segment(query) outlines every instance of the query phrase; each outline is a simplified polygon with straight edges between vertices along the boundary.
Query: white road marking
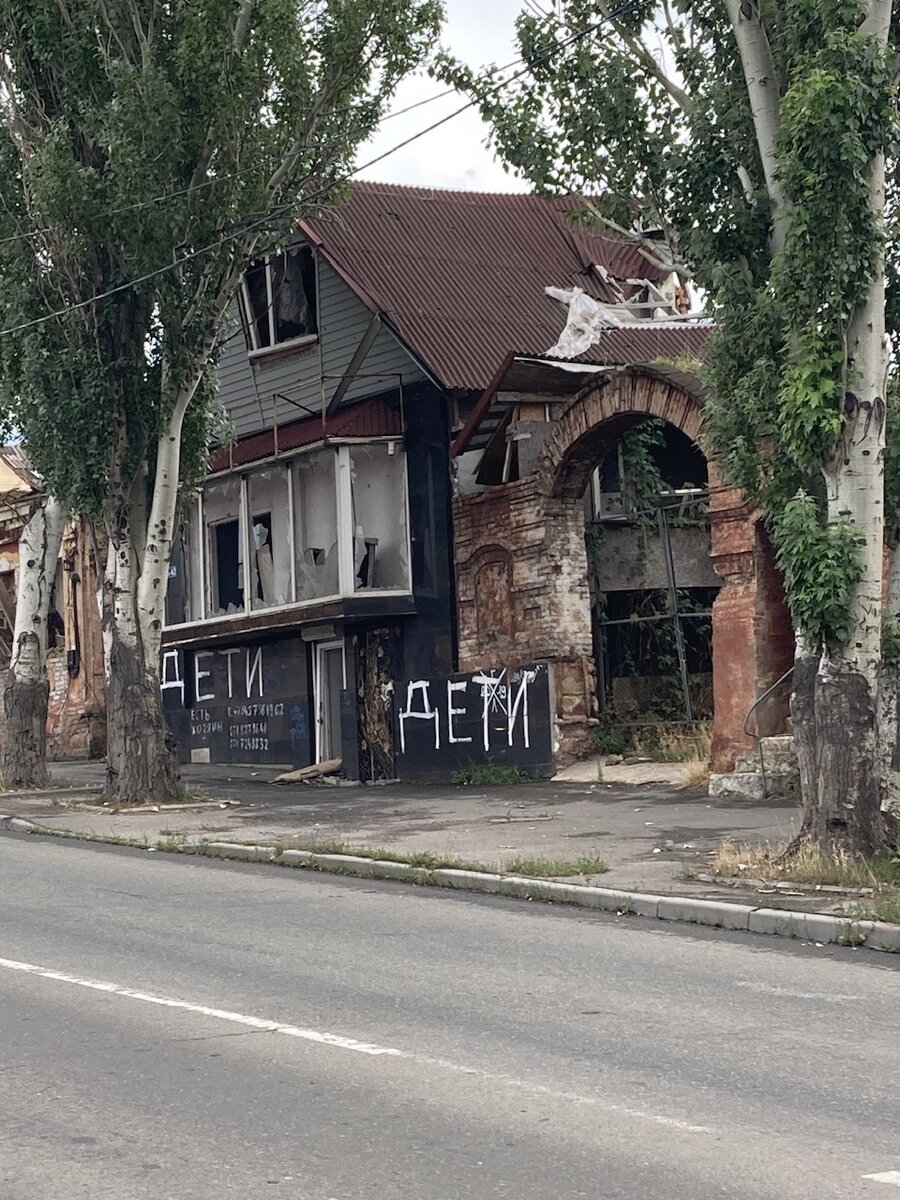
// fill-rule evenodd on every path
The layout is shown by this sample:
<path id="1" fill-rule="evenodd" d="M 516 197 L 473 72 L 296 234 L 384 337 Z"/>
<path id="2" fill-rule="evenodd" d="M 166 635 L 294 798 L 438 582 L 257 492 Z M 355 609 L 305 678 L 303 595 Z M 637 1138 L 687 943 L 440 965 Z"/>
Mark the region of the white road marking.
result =
<path id="1" fill-rule="evenodd" d="M 812 992 L 805 992 L 752 980 L 739 980 L 735 982 L 735 986 L 747 990 L 773 996 L 836 1003 L 856 1002 L 861 1001 L 863 997 L 856 995 L 836 993 Z"/>
<path id="2" fill-rule="evenodd" d="M 880 1173 L 863 1175 L 862 1178 L 876 1182 L 883 1183 L 900 1187 L 900 1171 L 895 1170 Z"/>
<path id="3" fill-rule="evenodd" d="M 182 1010 L 248 1027 L 374 1056 L 402 1056 L 402 1051 L 330 1033 L 318 1031 L 180 1000 L 119 986 L 113 983 L 94 981 L 32 964 L 0 958 L 0 966 L 8 969 L 164 1007 Z"/>
<path id="4" fill-rule="evenodd" d="M 667 1115 L 636 1109 L 594 1096 L 562 1091 L 532 1082 L 443 1059 L 390 1047 L 382 1046 L 331 1033 L 313 1030 L 121 986 L 113 983 L 93 980 L 21 961 L 0 958 L 0 967 L 14 971 L 158 1006 L 179 1010 L 256 1029 L 377 1057 L 384 1056 L 403 1059 L 419 1066 L 445 1070 L 539 1095 L 579 1104 L 588 1104 L 613 1114 L 649 1122 L 682 1132 L 701 1134 L 714 1132 L 709 1127 L 695 1124 Z"/>

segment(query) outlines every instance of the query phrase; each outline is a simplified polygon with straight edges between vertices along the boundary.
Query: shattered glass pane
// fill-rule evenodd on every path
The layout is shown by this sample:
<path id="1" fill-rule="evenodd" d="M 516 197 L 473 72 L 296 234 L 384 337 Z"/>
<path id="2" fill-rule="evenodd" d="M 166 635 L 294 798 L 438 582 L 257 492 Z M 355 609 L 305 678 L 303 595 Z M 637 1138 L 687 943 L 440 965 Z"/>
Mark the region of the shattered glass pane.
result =
<path id="1" fill-rule="evenodd" d="M 353 564 L 356 591 L 378 589 L 409 591 L 409 570 L 405 464 L 405 456 L 399 443 L 393 442 L 350 447 L 353 512 Z"/>
<path id="2" fill-rule="evenodd" d="M 291 601 L 291 553 L 289 541 L 289 519 L 287 469 L 281 464 L 252 474 L 248 478 L 249 503 L 251 516 L 250 533 L 250 587 L 251 609 L 256 610 L 285 605 Z"/>
<path id="3" fill-rule="evenodd" d="M 338 578 L 337 511 L 335 477 L 335 450 L 328 448 L 300 456 L 293 465 L 294 477 L 296 600 L 305 601 L 338 595 Z"/>

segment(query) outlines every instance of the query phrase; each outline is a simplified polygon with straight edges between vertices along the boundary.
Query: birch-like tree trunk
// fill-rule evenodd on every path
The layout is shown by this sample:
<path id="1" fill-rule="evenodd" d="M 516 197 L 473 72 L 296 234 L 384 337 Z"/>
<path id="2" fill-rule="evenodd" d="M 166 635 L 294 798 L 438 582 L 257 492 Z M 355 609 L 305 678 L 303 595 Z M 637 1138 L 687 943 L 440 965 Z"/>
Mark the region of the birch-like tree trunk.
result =
<path id="1" fill-rule="evenodd" d="M 823 469 L 826 484 L 828 524 L 847 523 L 859 530 L 862 576 L 854 591 L 851 631 L 845 645 L 828 647 L 819 657 L 798 646 L 792 708 L 802 792 L 802 837 L 830 850 L 872 853 L 885 847 L 885 823 L 881 808 L 882 774 L 878 745 L 878 718 L 883 608 L 884 465 L 887 353 L 885 338 L 885 280 L 883 255 L 879 254 L 866 296 L 851 316 L 847 337 L 847 379 L 842 438 Z M 773 253 L 783 248 L 790 220 L 775 167 L 780 116 L 776 72 L 758 8 L 725 0 L 744 70 L 757 141 L 773 214 Z M 883 226 L 885 191 L 885 160 L 878 154 L 870 164 L 868 205 L 880 231 Z M 886 45 L 891 9 L 889 0 L 870 0 L 863 28 L 882 48 Z"/>
<path id="2" fill-rule="evenodd" d="M 132 528 L 132 507 L 125 502 L 109 547 L 107 567 L 103 582 L 102 608 L 107 674 L 107 798 L 125 805 L 150 801 L 169 802 L 176 798 L 179 788 L 172 743 L 162 705 L 160 686 L 160 632 L 142 618 L 137 599 L 143 560 L 140 550 L 144 531 Z"/>
<path id="3" fill-rule="evenodd" d="M 110 549 L 103 589 L 102 608 L 108 682 L 107 747 L 107 797 L 121 804 L 174 801 L 180 790 L 174 743 L 163 708 L 161 688 L 161 651 L 168 577 L 177 507 L 182 430 L 185 414 L 202 372 L 199 366 L 192 383 L 175 398 L 170 417 L 157 440 L 154 482 L 148 505 L 146 475 L 141 473 L 123 499 L 119 512 L 111 524 Z"/>
<path id="4" fill-rule="evenodd" d="M 868 293 L 852 314 L 847 337 L 847 385 L 842 436 L 824 472 L 827 491 L 827 517 L 830 524 L 845 522 L 857 528 L 862 575 L 853 593 L 853 625 L 846 644 L 825 650 L 814 681 L 813 710 L 815 754 L 812 763 L 801 758 L 801 788 L 803 799 L 803 835 L 823 847 L 872 854 L 885 848 L 886 828 L 882 808 L 882 778 L 878 724 L 884 602 L 884 466 L 886 422 L 888 350 L 885 335 L 885 278 L 883 253 L 879 249 Z M 869 208 L 881 232 L 885 199 L 885 159 L 881 153 L 873 159 L 869 174 Z M 888 27 L 877 25 L 884 5 L 873 2 L 869 19 L 872 34 L 884 43 Z"/>
<path id="5" fill-rule="evenodd" d="M 45 786 L 48 779 L 46 749 L 49 685 L 46 674 L 47 633 L 50 601 L 65 522 L 63 510 L 54 498 L 47 497 L 36 504 L 20 535 L 15 624 L 10 665 L 4 691 L 5 735 L 2 762 L 3 783 L 8 790 Z"/>

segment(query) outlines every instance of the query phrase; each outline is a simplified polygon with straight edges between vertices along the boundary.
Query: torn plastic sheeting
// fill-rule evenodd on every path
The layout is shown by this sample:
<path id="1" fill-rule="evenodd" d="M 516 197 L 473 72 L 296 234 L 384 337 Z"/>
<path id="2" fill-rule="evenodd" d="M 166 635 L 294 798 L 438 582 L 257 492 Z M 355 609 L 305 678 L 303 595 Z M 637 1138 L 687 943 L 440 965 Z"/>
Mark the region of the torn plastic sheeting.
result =
<path id="1" fill-rule="evenodd" d="M 556 344 L 546 352 L 548 357 L 573 358 L 587 352 L 603 331 L 615 327 L 618 323 L 601 304 L 578 288 L 567 290 L 547 286 L 544 293 L 569 306 L 567 320 L 562 333 Z"/>

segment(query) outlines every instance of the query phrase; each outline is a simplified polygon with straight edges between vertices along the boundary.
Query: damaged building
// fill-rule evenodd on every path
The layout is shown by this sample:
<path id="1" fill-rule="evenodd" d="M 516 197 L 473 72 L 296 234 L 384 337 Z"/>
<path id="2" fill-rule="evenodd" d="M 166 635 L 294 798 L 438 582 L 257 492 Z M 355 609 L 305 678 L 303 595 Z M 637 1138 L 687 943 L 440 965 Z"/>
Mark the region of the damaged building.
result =
<path id="1" fill-rule="evenodd" d="M 96 600 L 97 573 L 89 530 L 81 520 L 66 524 L 52 588 L 48 623 L 46 668 L 49 686 L 47 736 L 48 757 L 57 761 L 84 759 L 105 753 L 106 727 L 106 688 L 99 612 Z M 8 445 L 0 448 L 0 672 L 5 676 L 11 660 L 19 569 L 19 541 L 33 509 L 46 498 L 45 485 L 32 469 L 21 445 Z M 2 736 L 3 713 L 0 707 L 0 732 Z"/>
<path id="2" fill-rule="evenodd" d="M 746 744 L 745 713 L 789 663 L 793 645 L 772 553 L 755 514 L 719 482 L 701 447 L 703 394 L 692 367 L 702 355 L 709 327 L 689 317 L 679 280 L 629 241 L 578 226 L 568 200 L 464 193 L 362 183 L 340 210 L 302 223 L 287 248 L 247 267 L 219 372 L 220 397 L 235 433 L 185 517 L 170 573 L 163 669 L 165 701 L 183 760 L 305 764 L 339 760 L 350 779 L 445 778 L 468 762 L 503 761 L 543 773 L 585 751 L 604 711 L 630 719 L 713 720 L 715 757 L 726 765 Z M 786 712 L 781 699 L 765 708 L 763 732 L 778 732 Z"/>

